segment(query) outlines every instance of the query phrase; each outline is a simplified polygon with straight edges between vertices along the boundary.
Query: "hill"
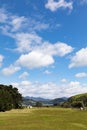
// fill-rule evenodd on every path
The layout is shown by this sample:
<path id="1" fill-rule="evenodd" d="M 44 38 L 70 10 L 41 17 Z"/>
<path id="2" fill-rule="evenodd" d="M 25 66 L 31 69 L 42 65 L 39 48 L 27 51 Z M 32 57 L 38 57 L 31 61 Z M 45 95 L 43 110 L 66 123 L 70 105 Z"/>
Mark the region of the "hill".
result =
<path id="1" fill-rule="evenodd" d="M 67 98 L 57 98 L 50 101 L 52 102 L 54 106 L 58 106 L 59 105 L 67 100 Z"/>
<path id="2" fill-rule="evenodd" d="M 83 93 L 85 94 L 80 94 L 73 96 L 69 98 L 68 99 L 68 100 L 61 105 L 64 107 L 77 107 L 78 108 L 83 107 L 87 107 L 87 93 Z"/>

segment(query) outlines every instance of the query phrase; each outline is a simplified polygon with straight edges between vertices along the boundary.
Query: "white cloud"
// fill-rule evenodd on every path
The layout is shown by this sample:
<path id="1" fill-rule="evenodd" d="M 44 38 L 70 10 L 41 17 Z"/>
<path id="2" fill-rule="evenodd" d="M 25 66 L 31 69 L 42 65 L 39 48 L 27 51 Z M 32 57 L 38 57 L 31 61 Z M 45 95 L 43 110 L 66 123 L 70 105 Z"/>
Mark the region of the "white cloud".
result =
<path id="1" fill-rule="evenodd" d="M 44 67 L 50 65 L 54 63 L 54 58 L 53 60 L 52 56 L 45 54 L 42 53 L 37 51 L 33 51 L 27 54 L 21 55 L 20 57 L 16 62 L 16 64 L 18 64 L 24 67 L 31 68 L 35 68 Z"/>
<path id="2" fill-rule="evenodd" d="M 48 28 L 49 26 L 49 24 L 42 23 L 37 21 L 38 22 L 34 22 L 37 20 L 32 20 L 33 19 L 31 18 L 27 18 L 24 16 L 20 16 L 22 17 L 15 15 L 10 14 L 12 13 L 7 13 L 5 10 L 4 14 L 5 16 L 4 15 L 3 17 L 4 20 L 2 21 L 3 23 L 0 29 L 2 30 L 3 34 L 4 34 L 14 39 L 16 44 L 16 48 L 13 50 L 15 50 L 25 55 L 21 55 L 17 61 L 20 65 L 30 68 L 36 68 L 50 65 L 54 63 L 54 56 L 64 56 L 69 53 L 73 51 L 73 48 L 65 43 L 59 42 L 54 43 L 54 44 L 44 40 L 40 36 L 35 33 L 36 30 L 40 30 L 42 28 Z M 28 20 L 31 20 L 30 23 L 32 24 L 29 24 Z M 32 28 L 29 30 L 27 29 Z M 6 16 L 6 18 L 4 18 L 4 17 Z M 8 69 L 7 67 L 6 69 Z M 4 21 L 6 22 L 3 22 Z M 30 31 L 31 30 L 33 31 Z"/>
<path id="3" fill-rule="evenodd" d="M 73 8 L 73 2 L 72 1 L 68 2 L 64 0 L 60 0 L 57 2 L 54 0 L 48 0 L 48 4 L 47 2 L 45 6 L 48 10 L 49 8 L 51 11 L 55 11 L 59 9 L 60 8 L 67 9 L 68 8 L 70 10 L 74 9 Z"/>
<path id="4" fill-rule="evenodd" d="M 0 21 L 2 24 L 0 27 L 1 31 L 2 29 L 3 34 L 4 34 L 13 38 L 14 38 L 15 33 L 23 31 L 26 26 L 27 26 L 28 22 L 27 23 L 28 19 L 26 17 L 22 16 L 21 17 L 19 16 L 13 15 L 10 13 L 9 13 L 4 9 L 0 9 L 1 10 L 2 10 L 0 13 L 1 18 Z"/>
<path id="5" fill-rule="evenodd" d="M 5 23 L 8 17 L 5 10 L 1 8 L 0 9 L 0 23 Z"/>
<path id="6" fill-rule="evenodd" d="M 48 71 L 50 70 L 45 70 L 44 73 L 45 74 L 49 75 L 53 72 Z"/>
<path id="7" fill-rule="evenodd" d="M 67 54 L 72 52 L 73 50 L 73 48 L 65 43 L 59 42 L 53 44 L 48 42 L 42 42 L 44 43 L 40 46 L 39 46 L 36 48 L 35 49 L 39 51 L 45 53 L 43 54 L 48 54 L 52 56 L 56 55 L 57 56 L 61 56 L 61 57 L 66 55 Z"/>
<path id="8" fill-rule="evenodd" d="M 64 78 L 62 79 L 61 80 L 62 83 L 66 83 L 67 81 L 68 80 Z"/>
<path id="9" fill-rule="evenodd" d="M 27 18 L 23 17 L 25 16 L 18 17 L 20 16 L 11 16 L 10 20 L 11 19 L 11 21 L 9 21 L 9 22 L 12 27 L 10 28 L 12 28 L 11 31 L 11 32 L 15 32 L 20 30 L 24 27 L 25 27 L 27 22 L 28 22 Z"/>
<path id="10" fill-rule="evenodd" d="M 21 55 L 17 61 L 16 63 L 17 63 L 25 67 L 32 68 L 34 68 L 45 67 L 54 63 L 54 56 L 60 56 L 60 57 L 64 56 L 69 53 L 73 51 L 73 48 L 65 43 L 58 42 L 58 43 L 53 44 L 46 42 L 42 41 L 42 39 L 36 35 L 35 36 L 33 35 L 26 35 L 31 37 L 27 37 L 31 39 L 30 42 L 30 47 L 28 44 L 29 42 L 27 38 L 25 36 L 25 41 L 23 38 L 23 41 L 27 44 L 25 44 L 22 42 L 18 42 L 22 44 L 20 45 L 24 45 L 22 46 L 20 46 L 20 50 L 22 50 L 22 48 L 25 49 L 31 49 L 31 51 L 27 54 Z M 34 45 L 35 43 L 35 47 Z"/>
<path id="11" fill-rule="evenodd" d="M 0 8 L 0 23 L 2 23 L 2 25 L 0 27 L 1 31 L 2 29 L 3 34 L 4 34 L 13 38 L 16 38 L 14 37 L 16 33 L 21 32 L 32 32 L 39 31 L 49 28 L 49 23 L 47 23 L 42 19 L 33 18 L 35 19 L 31 18 L 33 17 L 29 17 L 14 15 L 8 12 L 3 8 Z"/>
<path id="12" fill-rule="evenodd" d="M 34 20 L 36 19 L 29 18 L 28 22 L 29 26 L 29 31 L 33 32 L 32 31 L 32 30 L 37 31 L 39 31 L 47 29 L 50 27 L 50 23 L 43 22 L 45 21 L 40 19 L 42 18 L 40 16 L 39 20 Z"/>
<path id="13" fill-rule="evenodd" d="M 17 50 L 20 52 L 28 52 L 34 50 L 36 50 L 42 53 L 43 52 L 45 54 L 54 55 L 63 56 L 73 51 L 73 48 L 65 43 L 61 42 L 58 42 L 53 44 L 49 42 L 43 40 L 41 37 L 34 33 L 17 33 L 15 37 L 17 46 Z"/>
<path id="14" fill-rule="evenodd" d="M 71 59 L 71 62 L 69 66 L 69 68 L 78 67 L 83 66 L 87 66 L 87 48 L 82 48 L 82 49 L 77 52 L 76 51 L 75 57 L 74 55 Z"/>
<path id="15" fill-rule="evenodd" d="M 28 72 L 24 72 L 18 77 L 21 79 L 25 80 L 26 78 L 29 74 Z"/>
<path id="16" fill-rule="evenodd" d="M 2 74 L 6 76 L 9 76 L 20 70 L 22 68 L 12 65 L 8 66 L 10 67 L 5 68 L 2 70 Z"/>
<path id="17" fill-rule="evenodd" d="M 82 73 L 78 73 L 74 76 L 76 77 L 79 78 L 87 77 L 87 73 L 83 72 Z"/>
<path id="18" fill-rule="evenodd" d="M 4 15 L 6 16 L 5 23 L 3 21 L 3 24 L 0 29 L 2 30 L 3 34 L 4 34 L 12 38 L 16 41 L 16 46 L 18 46 L 14 49 L 22 53 L 28 53 L 32 54 L 32 52 L 37 50 L 37 52 L 38 52 L 44 55 L 44 54 L 48 56 L 49 54 L 49 58 L 50 56 L 52 60 L 54 55 L 61 56 L 63 56 L 71 52 L 72 52 L 73 48 L 65 43 L 59 42 L 52 44 L 53 43 L 48 43 L 48 42 L 42 39 L 43 38 L 39 36 L 34 32 L 37 30 L 38 30 L 37 28 L 41 29 L 42 28 L 48 28 L 49 26 L 49 24 L 46 24 L 42 22 L 38 22 L 38 20 L 36 23 L 36 20 L 32 20 L 32 18 L 27 18 L 24 16 L 20 16 L 22 17 L 15 15 L 10 14 L 12 13 L 7 13 L 5 10 Z M 30 28 L 32 29 L 29 29 L 33 31 L 31 31 L 27 30 Z M 31 24 L 28 23 L 30 22 Z M 25 32 L 27 33 L 24 33 Z"/>
<path id="19" fill-rule="evenodd" d="M 17 46 L 17 50 L 20 52 L 29 52 L 30 51 L 37 46 L 39 46 L 42 42 L 42 38 L 37 35 L 38 34 L 32 33 L 17 33 L 15 36 Z"/>
<path id="20" fill-rule="evenodd" d="M 16 63 L 17 63 L 25 67 L 31 68 L 35 68 L 44 67 L 50 65 L 54 63 L 54 56 L 60 56 L 60 57 L 64 56 L 69 53 L 73 51 L 73 48 L 65 43 L 59 42 L 58 42 L 54 44 L 48 42 L 44 42 L 42 38 L 35 34 L 27 34 L 23 33 L 18 35 L 17 36 L 16 38 L 18 39 L 17 44 L 18 42 L 18 46 L 17 50 L 19 50 L 21 52 L 27 52 L 27 54 L 21 55 L 17 61 Z"/>
<path id="21" fill-rule="evenodd" d="M 3 55 L 0 55 L 0 66 L 1 68 L 4 57 Z"/>
<path id="22" fill-rule="evenodd" d="M 43 83 L 43 84 L 38 82 L 24 81 L 23 81 L 19 83 L 13 83 L 11 84 L 19 89 L 19 90 L 23 95 L 24 96 L 29 96 L 40 97 L 54 99 L 52 98 L 64 97 L 68 97 L 72 96 L 76 94 L 85 93 L 87 90 L 87 85 L 83 86 L 85 85 L 79 84 L 81 83 L 74 81 L 76 82 L 72 81 L 70 82 L 64 85 L 65 84 L 61 85 L 58 85 L 52 82 L 47 83 Z"/>

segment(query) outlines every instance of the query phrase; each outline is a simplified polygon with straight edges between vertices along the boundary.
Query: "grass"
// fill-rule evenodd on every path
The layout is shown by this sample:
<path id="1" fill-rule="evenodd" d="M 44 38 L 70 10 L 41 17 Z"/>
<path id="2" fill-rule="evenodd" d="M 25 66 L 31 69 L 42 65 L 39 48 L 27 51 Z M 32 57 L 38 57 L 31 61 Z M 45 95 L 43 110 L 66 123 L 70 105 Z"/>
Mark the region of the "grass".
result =
<path id="1" fill-rule="evenodd" d="M 32 109 L 15 110 L 14 110 L 2 113 L 4 112 L 1 112 L 0 115 L 0 129 L 3 130 L 87 130 L 87 111 L 83 111 L 72 109 L 53 108 L 34 108 Z"/>

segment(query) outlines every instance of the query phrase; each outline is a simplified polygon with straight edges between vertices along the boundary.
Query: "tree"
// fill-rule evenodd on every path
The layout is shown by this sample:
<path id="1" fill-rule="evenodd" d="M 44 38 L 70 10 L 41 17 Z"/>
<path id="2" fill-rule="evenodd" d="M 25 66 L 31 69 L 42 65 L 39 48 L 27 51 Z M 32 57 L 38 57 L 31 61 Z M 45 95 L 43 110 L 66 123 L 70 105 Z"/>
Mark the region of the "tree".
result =
<path id="1" fill-rule="evenodd" d="M 13 87 L 11 84 L 10 86 L 4 85 L 0 85 L 0 111 L 4 111 L 9 110 L 13 108 L 16 109 L 16 108 L 20 108 L 21 107 L 22 99 L 22 95 L 19 93 L 17 88 L 13 88 Z"/>
<path id="2" fill-rule="evenodd" d="M 17 88 L 14 88 L 10 85 L 8 88 L 12 98 L 12 102 L 13 108 L 15 108 L 16 109 L 21 107 L 22 99 L 22 95 L 19 93 Z"/>
<path id="3" fill-rule="evenodd" d="M 4 111 L 12 109 L 11 98 L 11 96 L 8 91 L 3 89 L 4 90 L 0 90 L 0 111 Z"/>
<path id="4" fill-rule="evenodd" d="M 83 107 L 83 105 L 82 101 L 73 101 L 71 104 L 71 106 L 75 108 L 79 108 Z"/>
<path id="5" fill-rule="evenodd" d="M 68 108 L 72 107 L 71 106 L 69 102 L 67 101 L 66 101 L 60 105 L 62 106 L 60 107 Z"/>
<path id="6" fill-rule="evenodd" d="M 36 107 L 42 107 L 42 103 L 38 101 L 37 103 L 36 101 Z"/>

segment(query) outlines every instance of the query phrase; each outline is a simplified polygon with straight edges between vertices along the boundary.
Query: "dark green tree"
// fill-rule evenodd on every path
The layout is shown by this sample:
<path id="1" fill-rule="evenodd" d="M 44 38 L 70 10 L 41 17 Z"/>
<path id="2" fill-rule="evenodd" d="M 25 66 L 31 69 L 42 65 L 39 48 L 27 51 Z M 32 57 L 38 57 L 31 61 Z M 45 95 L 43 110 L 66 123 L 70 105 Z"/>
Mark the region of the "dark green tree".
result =
<path id="1" fill-rule="evenodd" d="M 42 103 L 38 101 L 37 103 L 36 101 L 36 107 L 42 107 Z"/>
<path id="2" fill-rule="evenodd" d="M 2 111 L 11 110 L 12 108 L 16 109 L 21 108 L 22 99 L 22 95 L 19 93 L 17 88 L 14 88 L 11 84 L 10 86 L 4 85 L 0 85 L 0 111 Z"/>

